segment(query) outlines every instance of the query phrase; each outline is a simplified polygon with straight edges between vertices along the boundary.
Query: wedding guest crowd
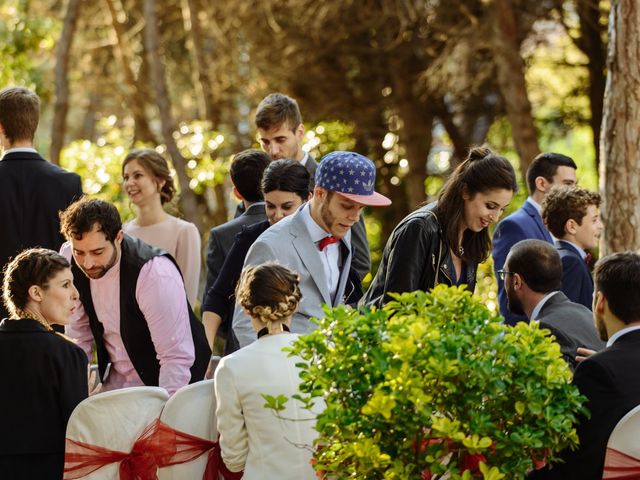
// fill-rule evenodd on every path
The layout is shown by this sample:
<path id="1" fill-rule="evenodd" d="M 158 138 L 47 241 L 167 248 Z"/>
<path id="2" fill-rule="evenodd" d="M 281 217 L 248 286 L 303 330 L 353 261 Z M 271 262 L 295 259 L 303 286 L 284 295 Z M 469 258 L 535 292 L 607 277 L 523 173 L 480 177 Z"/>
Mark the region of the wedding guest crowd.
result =
<path id="1" fill-rule="evenodd" d="M 206 257 L 206 278 L 200 323 L 194 312 L 200 280 L 202 239 L 195 225 L 170 214 L 167 209 L 176 192 L 169 164 L 159 151 L 147 148 L 130 150 L 122 164 L 123 189 L 135 209 L 135 217 L 123 225 L 115 204 L 83 196 L 79 176 L 46 162 L 32 146 L 39 118 L 39 99 L 33 91 L 20 87 L 0 89 L 0 143 L 5 150 L 0 166 L 0 261 L 3 265 L 3 320 L 0 324 L 0 408 L 7 433 L 0 441 L 0 472 L 8 478 L 62 478 L 65 427 L 74 407 L 88 395 L 88 365 L 95 357 L 102 390 L 144 385 L 164 387 L 170 394 L 205 377 L 216 335 L 225 339 L 224 356 L 214 374 L 222 460 L 231 471 L 246 479 L 314 479 L 310 452 L 299 445 L 312 445 L 316 436 L 313 418 L 293 401 L 279 415 L 264 408 L 264 394 L 293 396 L 299 389 L 299 359 L 281 351 L 316 326 L 310 319 L 323 316 L 323 305 L 382 308 L 397 293 L 433 289 L 437 284 L 460 285 L 475 291 L 478 266 L 492 254 L 499 294 L 499 307 L 507 325 L 538 320 L 558 344 L 591 413 L 578 424 L 579 449 L 562 453 L 565 463 L 549 465 L 530 473 L 530 478 L 601 479 L 607 440 L 619 419 L 640 402 L 640 388 L 632 375 L 640 364 L 638 332 L 640 325 L 640 254 L 628 252 L 612 254 L 597 261 L 592 279 L 590 258 L 603 230 L 599 195 L 576 186 L 576 164 L 569 156 L 545 152 L 534 159 L 525 175 L 530 195 L 519 209 L 496 225 L 492 244 L 489 227 L 497 222 L 519 188 L 511 162 L 485 147 L 472 147 L 466 159 L 453 170 L 433 203 L 422 205 L 398 223 L 385 245 L 379 267 L 373 273 L 363 217 L 364 208 L 390 206 L 391 200 L 376 191 L 376 163 L 358 152 L 332 151 L 317 161 L 302 148 L 305 132 L 297 101 L 280 93 L 269 94 L 257 107 L 255 122 L 260 150 L 245 150 L 232 157 L 230 175 L 234 194 L 240 201 L 235 218 L 210 229 Z M 374 279 L 364 293 L 362 281 L 369 272 Z"/>

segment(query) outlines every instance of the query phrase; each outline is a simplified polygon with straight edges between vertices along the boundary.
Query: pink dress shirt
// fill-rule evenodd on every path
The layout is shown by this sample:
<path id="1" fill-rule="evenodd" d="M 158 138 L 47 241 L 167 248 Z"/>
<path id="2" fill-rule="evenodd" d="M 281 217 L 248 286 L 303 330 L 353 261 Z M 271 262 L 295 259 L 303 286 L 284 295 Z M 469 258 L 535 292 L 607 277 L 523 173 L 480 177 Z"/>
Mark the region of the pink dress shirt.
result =
<path id="1" fill-rule="evenodd" d="M 160 365 L 159 385 L 172 394 L 179 388 L 188 384 L 191 377 L 190 369 L 195 359 L 194 345 L 190 327 L 187 305 L 183 281 L 174 264 L 167 258 L 160 256 L 149 260 L 141 269 L 136 286 L 136 298 L 139 307 L 146 319 Z M 104 327 L 104 342 L 111 361 L 111 369 L 103 387 L 104 391 L 127 387 L 144 385 L 133 366 L 120 336 L 120 262 L 118 261 L 101 279 L 90 279 L 91 294 L 97 317 Z M 68 336 L 76 340 L 78 344 L 87 354 L 88 358 L 92 358 L 93 335 L 90 329 L 88 317 L 81 303 L 64 331 Z M 71 259 L 71 246 L 66 242 L 61 249 L 61 254 Z"/>

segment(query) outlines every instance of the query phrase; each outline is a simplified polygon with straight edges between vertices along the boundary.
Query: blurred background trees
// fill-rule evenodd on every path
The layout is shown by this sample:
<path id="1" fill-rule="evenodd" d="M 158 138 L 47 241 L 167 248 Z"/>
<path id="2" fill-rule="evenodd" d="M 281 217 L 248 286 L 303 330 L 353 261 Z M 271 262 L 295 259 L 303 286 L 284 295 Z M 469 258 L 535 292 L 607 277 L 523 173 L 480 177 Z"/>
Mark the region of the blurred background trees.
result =
<path id="1" fill-rule="evenodd" d="M 120 163 L 133 144 L 155 145 L 171 159 L 182 193 L 177 209 L 205 233 L 212 225 L 225 221 L 233 205 L 228 192 L 227 167 L 232 153 L 256 145 L 253 118 L 256 105 L 267 94 L 277 90 L 297 98 L 307 127 L 306 146 L 317 158 L 336 148 L 352 148 L 371 157 L 378 165 L 378 189 L 393 199 L 393 207 L 371 211 L 368 220 L 374 261 L 395 224 L 418 204 L 433 199 L 446 174 L 464 157 L 469 146 L 485 142 L 512 160 L 522 174 L 537 152 L 554 150 L 572 156 L 578 164 L 579 183 L 596 189 L 606 72 L 607 27 L 610 4 L 604 0 L 449 0 L 322 0 L 228 0 L 222 3 L 197 0 L 5 0 L 0 8 L 0 84 L 22 83 L 34 87 L 44 100 L 44 114 L 37 141 L 50 158 L 82 174 L 87 192 L 116 201 L 127 217 L 130 211 L 120 188 Z M 511 206 L 515 209 L 526 195 L 525 186 Z"/>

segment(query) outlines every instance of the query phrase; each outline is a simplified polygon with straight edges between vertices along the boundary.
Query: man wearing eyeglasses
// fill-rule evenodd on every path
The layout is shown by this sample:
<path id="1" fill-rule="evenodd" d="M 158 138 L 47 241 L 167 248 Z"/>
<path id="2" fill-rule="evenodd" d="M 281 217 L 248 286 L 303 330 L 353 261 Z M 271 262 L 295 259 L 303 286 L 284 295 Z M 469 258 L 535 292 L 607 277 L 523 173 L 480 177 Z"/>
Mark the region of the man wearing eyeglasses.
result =
<path id="1" fill-rule="evenodd" d="M 516 315 L 525 315 L 529 321 L 536 320 L 540 322 L 540 326 L 551 331 L 560 345 L 562 354 L 571 369 L 575 370 L 577 364 L 576 357 L 578 348 L 582 347 L 598 351 L 604 348 L 604 342 L 598 338 L 591 311 L 582 305 L 570 301 L 561 291 L 562 265 L 560 257 L 553 245 L 541 240 L 524 240 L 515 244 L 507 257 L 504 268 L 497 272 L 504 283 L 508 309 Z"/>

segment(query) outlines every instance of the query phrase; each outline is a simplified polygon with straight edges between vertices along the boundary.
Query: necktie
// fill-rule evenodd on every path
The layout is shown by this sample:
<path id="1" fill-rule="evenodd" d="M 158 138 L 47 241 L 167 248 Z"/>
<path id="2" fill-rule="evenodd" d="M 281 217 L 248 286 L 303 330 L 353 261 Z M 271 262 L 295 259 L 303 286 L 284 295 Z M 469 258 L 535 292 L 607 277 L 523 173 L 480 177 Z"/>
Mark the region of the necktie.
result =
<path id="1" fill-rule="evenodd" d="M 584 259 L 588 266 L 591 266 L 592 258 L 592 254 L 588 252 L 587 253 Z"/>
<path id="2" fill-rule="evenodd" d="M 333 236 L 327 236 L 320 241 L 319 246 L 319 250 L 323 252 L 324 248 L 331 244 L 336 243 L 340 240 L 339 239 Z"/>

